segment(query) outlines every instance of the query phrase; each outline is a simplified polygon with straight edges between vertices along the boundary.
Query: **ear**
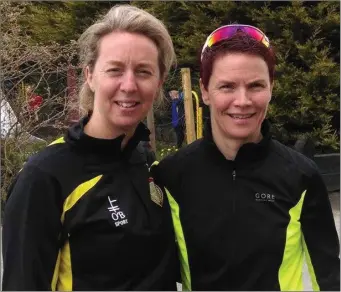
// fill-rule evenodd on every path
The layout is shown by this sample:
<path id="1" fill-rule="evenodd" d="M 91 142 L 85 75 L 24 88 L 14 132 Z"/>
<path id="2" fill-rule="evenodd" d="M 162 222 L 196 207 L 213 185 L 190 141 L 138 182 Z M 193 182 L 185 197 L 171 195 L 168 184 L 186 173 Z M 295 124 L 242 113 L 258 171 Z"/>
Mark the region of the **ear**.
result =
<path id="1" fill-rule="evenodd" d="M 158 88 L 161 90 L 166 80 L 167 75 L 166 77 L 165 74 L 160 74 L 159 77 Z"/>
<path id="2" fill-rule="evenodd" d="M 270 88 L 271 92 L 272 95 L 274 84 L 274 80 L 271 84 Z"/>
<path id="3" fill-rule="evenodd" d="M 90 70 L 89 66 L 86 66 L 84 73 L 85 77 L 85 78 L 91 90 L 94 92 L 93 77 L 93 75 Z"/>
<path id="4" fill-rule="evenodd" d="M 158 84 L 158 88 L 161 89 L 165 81 L 165 79 L 163 78 L 161 79 L 160 79 Z"/>
<path id="5" fill-rule="evenodd" d="M 271 84 L 270 88 L 270 92 L 271 96 L 270 94 L 270 98 L 269 103 L 271 101 L 272 97 L 273 90 L 274 84 L 274 80 Z"/>
<path id="6" fill-rule="evenodd" d="M 206 89 L 205 89 L 201 79 L 200 77 L 200 81 L 199 79 L 201 93 L 204 104 L 208 106 L 210 105 L 209 95 Z"/>
<path id="7" fill-rule="evenodd" d="M 161 95 L 162 97 L 161 93 L 163 85 L 165 81 L 165 79 L 163 78 L 161 78 L 158 83 L 157 87 L 157 91 L 154 98 L 154 101 L 158 99 Z"/>
<path id="8" fill-rule="evenodd" d="M 160 79 L 158 83 L 156 93 L 154 97 L 153 102 L 159 99 L 163 96 L 162 90 L 163 90 L 164 79 Z"/>

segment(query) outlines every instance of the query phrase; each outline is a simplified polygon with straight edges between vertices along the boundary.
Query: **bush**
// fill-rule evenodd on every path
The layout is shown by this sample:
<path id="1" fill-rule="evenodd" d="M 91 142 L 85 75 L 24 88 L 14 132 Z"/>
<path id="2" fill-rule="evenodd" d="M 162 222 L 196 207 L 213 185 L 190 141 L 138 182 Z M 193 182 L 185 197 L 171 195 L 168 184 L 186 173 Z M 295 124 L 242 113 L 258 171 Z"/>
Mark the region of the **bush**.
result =
<path id="1" fill-rule="evenodd" d="M 14 179 L 30 156 L 36 153 L 48 144 L 44 141 L 32 141 L 26 137 L 22 136 L 19 138 L 11 138 L 1 139 L 1 206 L 3 211 L 4 204 L 6 200 L 8 188 Z"/>
<path id="2" fill-rule="evenodd" d="M 178 151 L 177 147 L 168 143 L 157 141 L 156 150 L 156 157 L 158 161 L 162 160 L 164 158 L 169 155 Z"/>

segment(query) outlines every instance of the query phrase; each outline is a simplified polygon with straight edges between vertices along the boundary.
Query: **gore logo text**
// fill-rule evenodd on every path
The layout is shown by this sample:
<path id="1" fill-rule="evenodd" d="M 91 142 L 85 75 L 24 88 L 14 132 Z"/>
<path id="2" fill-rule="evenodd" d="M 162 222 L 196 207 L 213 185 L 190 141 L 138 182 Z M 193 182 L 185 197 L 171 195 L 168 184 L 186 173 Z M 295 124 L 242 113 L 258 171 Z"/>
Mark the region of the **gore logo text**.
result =
<path id="1" fill-rule="evenodd" d="M 265 202 L 265 201 L 270 202 L 274 202 L 275 200 L 275 195 L 267 193 L 255 193 L 255 199 L 256 201 Z"/>

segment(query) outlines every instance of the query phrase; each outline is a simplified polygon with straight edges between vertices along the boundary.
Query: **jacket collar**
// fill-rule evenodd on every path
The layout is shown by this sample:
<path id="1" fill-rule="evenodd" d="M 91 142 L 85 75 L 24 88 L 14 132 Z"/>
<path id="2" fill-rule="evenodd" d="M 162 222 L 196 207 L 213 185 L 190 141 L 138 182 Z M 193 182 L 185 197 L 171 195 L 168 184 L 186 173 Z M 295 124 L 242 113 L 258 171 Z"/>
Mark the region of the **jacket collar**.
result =
<path id="1" fill-rule="evenodd" d="M 140 141 L 149 141 L 150 130 L 142 123 L 139 123 L 132 137 L 128 142 L 126 146 L 121 150 L 121 145 L 125 135 L 121 135 L 113 139 L 101 139 L 92 137 L 88 135 L 84 132 L 84 128 L 91 116 L 88 116 L 83 118 L 77 123 L 69 128 L 67 133 L 64 139 L 79 151 L 86 154 L 90 154 L 107 159 L 120 159 L 124 158 L 128 159 L 132 158 L 137 159 L 137 155 L 132 155 L 137 146 Z"/>
<path id="2" fill-rule="evenodd" d="M 246 164 L 261 160 L 268 154 L 271 141 L 272 137 L 270 129 L 271 127 L 269 120 L 264 120 L 261 126 L 261 131 L 263 138 L 259 143 L 247 143 L 241 146 L 237 154 L 235 159 L 232 163 L 242 164 Z M 212 150 L 212 154 L 217 158 L 227 160 L 220 151 L 213 140 L 211 123 L 209 119 L 205 125 L 204 137 L 203 139 L 205 144 Z"/>

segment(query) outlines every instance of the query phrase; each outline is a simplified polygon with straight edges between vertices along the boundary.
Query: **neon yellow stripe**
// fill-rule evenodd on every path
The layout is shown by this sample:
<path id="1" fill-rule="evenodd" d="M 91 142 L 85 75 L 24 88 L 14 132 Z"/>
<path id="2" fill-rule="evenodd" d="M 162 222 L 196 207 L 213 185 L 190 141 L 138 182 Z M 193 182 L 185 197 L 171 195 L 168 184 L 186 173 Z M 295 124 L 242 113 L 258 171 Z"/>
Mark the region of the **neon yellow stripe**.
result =
<path id="1" fill-rule="evenodd" d="M 51 285 L 51 289 L 52 291 L 56 291 L 57 287 L 57 285 L 59 274 L 60 265 L 61 257 L 61 252 L 59 252 L 58 255 L 56 263 L 52 280 Z M 60 137 L 48 145 L 49 146 L 56 144 L 65 143 L 64 137 Z M 21 168 L 19 172 L 22 170 Z"/>
<path id="2" fill-rule="evenodd" d="M 49 146 L 56 144 L 65 143 L 64 137 L 61 137 L 59 138 L 48 145 Z"/>
<path id="3" fill-rule="evenodd" d="M 55 267 L 51 285 L 51 290 L 54 291 L 57 289 L 59 291 L 72 291 L 72 272 L 71 263 L 70 248 L 68 240 L 64 245 L 61 251 L 59 252 Z M 86 194 L 89 190 L 95 186 L 103 175 L 99 175 L 85 182 L 78 186 L 67 198 L 64 202 L 63 208 L 63 212 L 61 218 L 62 225 L 64 223 L 65 213 L 73 207 L 82 196 Z"/>
<path id="4" fill-rule="evenodd" d="M 158 161 L 154 161 L 150 167 L 149 170 L 154 166 L 156 166 L 160 163 Z"/>
<path id="5" fill-rule="evenodd" d="M 62 223 L 64 222 L 65 214 L 65 213 L 73 207 L 81 197 L 93 187 L 95 186 L 102 176 L 103 175 L 99 175 L 90 180 L 83 183 L 76 188 L 67 198 L 64 202 L 63 211 L 61 218 Z"/>
<path id="6" fill-rule="evenodd" d="M 305 241 L 304 236 L 303 237 L 303 246 L 305 254 L 305 257 L 307 265 L 311 280 L 312 284 L 312 287 L 314 291 L 320 291 L 320 288 L 318 283 L 317 282 L 316 276 L 309 252 Z"/>
<path id="7" fill-rule="evenodd" d="M 177 203 L 168 190 L 165 188 L 168 200 L 170 205 L 172 217 L 173 224 L 176 238 L 180 254 L 181 269 L 182 287 L 182 291 L 191 291 L 191 278 L 189 266 L 188 256 L 186 244 L 182 227 L 180 218 L 180 214 L 179 207 Z M 159 163 L 158 161 L 154 161 L 150 168 L 150 169 L 154 166 L 158 165 Z"/>
<path id="8" fill-rule="evenodd" d="M 56 264 L 55 267 L 52 281 L 51 286 L 51 291 L 56 291 L 57 284 L 59 272 L 60 262 L 61 252 L 59 251 Z"/>
<path id="9" fill-rule="evenodd" d="M 170 204 L 172 216 L 173 224 L 175 231 L 176 238 L 177 240 L 180 253 L 181 268 L 182 288 L 183 291 L 190 291 L 191 289 L 191 278 L 188 259 L 187 249 L 185 240 L 181 223 L 180 218 L 179 206 L 167 189 L 166 190 L 167 196 Z"/>
<path id="10" fill-rule="evenodd" d="M 301 228 L 300 218 L 303 204 L 306 192 L 305 190 L 301 196 L 300 200 L 294 207 L 290 209 L 289 213 L 290 217 L 290 221 L 287 227 L 285 248 L 284 251 L 282 263 L 280 267 L 278 276 L 281 291 L 303 291 L 303 279 L 302 279 L 304 255 L 302 242 L 303 238 Z"/>
<path id="11" fill-rule="evenodd" d="M 56 144 L 65 143 L 64 137 L 61 137 L 59 138 L 48 145 L 49 146 Z M 18 173 L 19 173 L 21 172 L 23 168 L 21 168 Z M 26 163 L 25 161 L 23 165 Z"/>
<path id="12" fill-rule="evenodd" d="M 71 263 L 70 246 L 68 240 L 63 247 L 61 254 L 60 266 L 59 273 L 57 289 L 59 291 L 72 291 L 73 286 L 72 271 Z"/>

